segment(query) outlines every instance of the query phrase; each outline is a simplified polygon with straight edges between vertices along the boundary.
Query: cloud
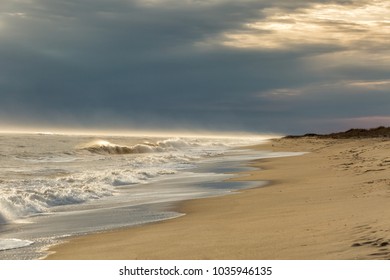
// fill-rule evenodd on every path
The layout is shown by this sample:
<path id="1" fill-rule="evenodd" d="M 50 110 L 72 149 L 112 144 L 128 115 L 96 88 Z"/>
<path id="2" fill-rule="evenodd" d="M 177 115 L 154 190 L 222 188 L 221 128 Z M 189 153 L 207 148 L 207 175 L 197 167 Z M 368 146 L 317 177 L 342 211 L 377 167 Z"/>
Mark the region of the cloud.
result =
<path id="1" fill-rule="evenodd" d="M 272 130 L 278 131 L 305 130 L 311 128 L 298 125 L 308 119 L 363 117 L 387 115 L 389 100 L 388 96 L 389 58 L 389 4 L 385 1 L 222 1 L 199 1 L 157 0 L 149 1 L 109 0 L 23 0 L 17 1 L 3 0 L 0 16 L 0 109 L 3 122 L 63 125 L 100 126 L 167 128 L 178 126 L 217 129 L 241 129 L 253 131 Z M 361 93 L 358 100 L 353 93 Z"/>
<path id="2" fill-rule="evenodd" d="M 317 3 L 294 11 L 288 10 L 278 7 L 272 7 L 263 10 L 264 17 L 259 20 L 249 21 L 243 25 L 243 29 L 233 32 L 227 32 L 223 35 L 226 39 L 222 43 L 230 46 L 240 48 L 249 48 L 272 49 L 298 48 L 303 45 L 336 45 L 347 49 L 353 47 L 355 49 L 365 50 L 367 47 L 383 49 L 389 42 L 390 29 L 388 28 L 390 23 L 389 18 L 390 3 L 382 1 L 372 1 L 368 2 L 356 1 L 349 4 L 327 3 Z"/>

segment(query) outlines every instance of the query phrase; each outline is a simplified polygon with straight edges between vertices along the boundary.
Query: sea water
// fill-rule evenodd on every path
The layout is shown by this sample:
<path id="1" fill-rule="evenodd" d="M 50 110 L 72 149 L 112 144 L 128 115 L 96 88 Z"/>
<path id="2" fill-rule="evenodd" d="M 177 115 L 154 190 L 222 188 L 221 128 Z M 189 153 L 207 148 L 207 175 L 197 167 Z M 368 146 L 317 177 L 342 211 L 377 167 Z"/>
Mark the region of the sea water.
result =
<path id="1" fill-rule="evenodd" d="M 262 185 L 260 182 L 232 183 L 224 180 L 234 177 L 231 173 L 247 169 L 241 162 L 258 158 L 288 155 L 265 152 L 256 152 L 238 147 L 261 143 L 266 137 L 223 138 L 175 137 L 88 136 L 45 134 L 0 134 L 0 259 L 34 259 L 44 256 L 43 249 L 48 246 L 60 241 L 64 237 L 147 223 L 177 217 L 184 214 L 173 211 L 172 203 L 188 199 L 229 194 L 235 190 Z"/>

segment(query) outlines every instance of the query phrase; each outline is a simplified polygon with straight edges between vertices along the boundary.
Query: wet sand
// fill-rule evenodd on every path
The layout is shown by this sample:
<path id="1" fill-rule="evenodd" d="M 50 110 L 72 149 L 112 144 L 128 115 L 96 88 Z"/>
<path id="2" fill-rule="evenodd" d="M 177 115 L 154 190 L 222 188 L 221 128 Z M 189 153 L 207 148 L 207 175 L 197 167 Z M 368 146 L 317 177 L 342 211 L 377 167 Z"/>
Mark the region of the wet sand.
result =
<path id="1" fill-rule="evenodd" d="M 178 211 L 187 214 L 179 218 L 137 227 L 83 236 L 71 239 L 50 249 L 55 254 L 50 254 L 47 259 L 242 259 L 390 259 L 390 141 L 385 139 L 325 139 L 302 138 L 298 139 L 279 139 L 255 148 L 262 150 L 310 152 L 301 156 L 257 160 L 252 163 L 256 170 L 244 173 L 234 180 L 269 180 L 268 186 L 244 191 L 226 196 L 187 201 L 178 205 Z"/>

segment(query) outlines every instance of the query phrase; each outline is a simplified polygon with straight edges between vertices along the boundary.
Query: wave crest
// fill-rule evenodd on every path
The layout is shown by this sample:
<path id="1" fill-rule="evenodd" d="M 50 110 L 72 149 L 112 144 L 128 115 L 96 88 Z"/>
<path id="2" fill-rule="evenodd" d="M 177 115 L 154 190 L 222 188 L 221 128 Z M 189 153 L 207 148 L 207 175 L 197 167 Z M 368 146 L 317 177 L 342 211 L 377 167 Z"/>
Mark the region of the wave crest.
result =
<path id="1" fill-rule="evenodd" d="M 197 146 L 196 143 L 190 143 L 182 139 L 174 138 L 170 139 L 159 141 L 155 144 L 147 142 L 141 144 L 137 144 L 133 146 L 128 146 L 116 144 L 105 140 L 99 140 L 91 142 L 81 147 L 81 149 L 86 150 L 92 153 L 103 154 L 136 154 L 145 153 L 162 152 L 166 151 L 179 150 L 191 146 Z"/>
<path id="2" fill-rule="evenodd" d="M 155 145 L 148 143 L 143 144 L 139 144 L 132 146 L 127 146 L 115 144 L 104 140 L 98 140 L 93 142 L 92 142 L 82 147 L 83 150 L 87 150 L 92 153 L 105 154 L 132 154 L 143 153 L 154 152 L 156 147 Z"/>

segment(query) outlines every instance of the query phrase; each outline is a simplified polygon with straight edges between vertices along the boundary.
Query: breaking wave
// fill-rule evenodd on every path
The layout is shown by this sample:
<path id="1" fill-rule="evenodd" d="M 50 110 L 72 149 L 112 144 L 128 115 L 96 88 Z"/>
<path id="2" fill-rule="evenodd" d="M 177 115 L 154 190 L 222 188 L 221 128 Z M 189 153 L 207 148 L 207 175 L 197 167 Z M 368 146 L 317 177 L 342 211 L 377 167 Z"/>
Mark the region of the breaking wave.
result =
<path id="1" fill-rule="evenodd" d="M 52 179 L 48 178 L 44 178 L 25 180 L 11 180 L 6 182 L 5 186 L 1 186 L 0 209 L 1 216 L 0 223 L 4 223 L 24 217 L 38 214 L 48 212 L 51 207 L 62 205 L 76 204 L 85 202 L 89 200 L 98 199 L 107 196 L 111 196 L 112 192 L 107 184 L 105 185 L 97 178 L 90 176 L 86 178 L 76 178 L 68 177 Z"/>
<path id="2" fill-rule="evenodd" d="M 178 139 L 169 139 L 161 141 L 154 143 L 145 142 L 141 144 L 137 144 L 133 146 L 129 146 L 116 144 L 105 140 L 97 140 L 89 143 L 81 147 L 82 150 L 86 150 L 92 153 L 101 154 L 135 154 L 148 153 L 170 151 L 185 148 L 191 146 L 197 146 L 197 143 L 190 143 L 184 140 L 176 138 Z"/>
<path id="3" fill-rule="evenodd" d="M 153 152 L 155 147 L 151 144 L 138 144 L 134 146 L 128 147 L 130 146 L 124 146 L 116 144 L 103 140 L 99 140 L 90 143 L 81 148 L 92 153 L 103 154 L 127 154 L 142 153 Z"/>

